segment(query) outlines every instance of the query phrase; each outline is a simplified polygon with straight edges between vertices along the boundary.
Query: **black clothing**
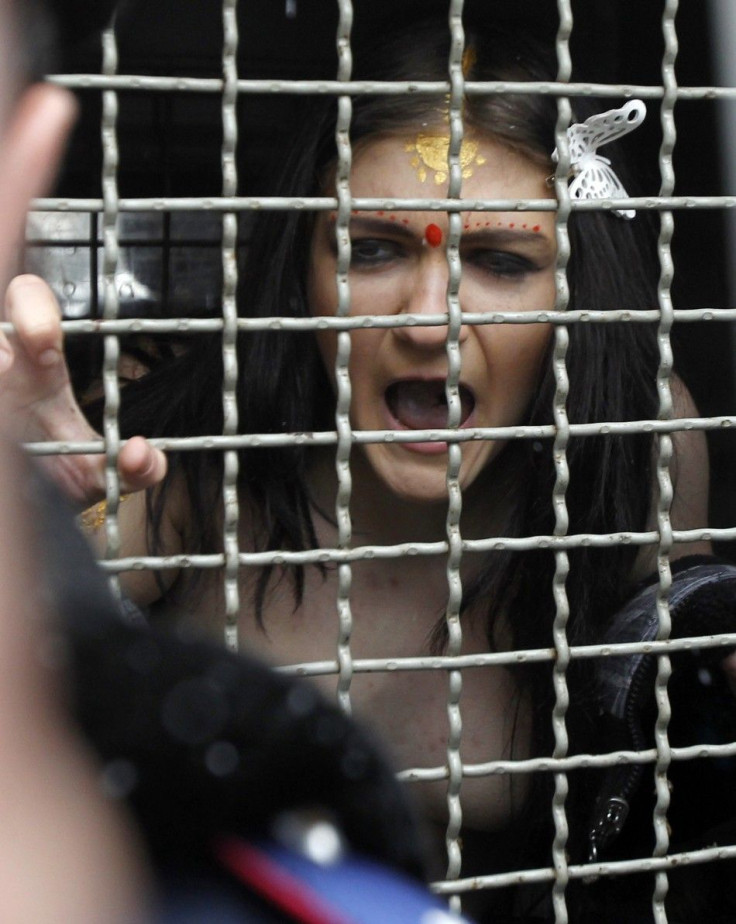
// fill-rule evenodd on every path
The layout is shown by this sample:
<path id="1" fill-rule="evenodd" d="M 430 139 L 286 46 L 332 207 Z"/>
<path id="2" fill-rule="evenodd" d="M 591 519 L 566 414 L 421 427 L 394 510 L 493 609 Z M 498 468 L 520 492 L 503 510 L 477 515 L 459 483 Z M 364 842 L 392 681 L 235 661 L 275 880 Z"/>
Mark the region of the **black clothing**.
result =
<path id="1" fill-rule="evenodd" d="M 736 567 L 713 558 L 691 557 L 675 561 L 669 601 L 672 639 L 706 639 L 701 645 L 671 654 L 672 674 L 667 685 L 671 716 L 667 729 L 668 744 L 674 748 L 736 743 L 736 703 L 719 665 L 735 646 L 708 645 L 708 637 L 736 632 Z M 736 844 L 736 754 L 675 760 L 666 769 L 671 799 L 667 812 L 670 855 L 708 847 Z M 588 823 L 588 862 L 651 856 L 655 845 L 653 819 L 656 798 L 653 762 L 613 766 L 602 772 Z M 655 748 L 657 655 L 639 654 L 601 658 L 597 663 L 602 751 L 637 751 Z M 680 864 L 670 872 L 667 911 L 670 924 L 706 921 L 723 922 L 736 920 L 735 861 L 722 860 L 704 864 Z M 581 920 L 641 922 L 652 921 L 651 900 L 655 879 L 651 873 L 600 880 L 589 887 L 581 886 Z M 614 616 L 602 643 L 653 642 L 658 632 L 657 598 L 658 586 L 654 578 Z"/>

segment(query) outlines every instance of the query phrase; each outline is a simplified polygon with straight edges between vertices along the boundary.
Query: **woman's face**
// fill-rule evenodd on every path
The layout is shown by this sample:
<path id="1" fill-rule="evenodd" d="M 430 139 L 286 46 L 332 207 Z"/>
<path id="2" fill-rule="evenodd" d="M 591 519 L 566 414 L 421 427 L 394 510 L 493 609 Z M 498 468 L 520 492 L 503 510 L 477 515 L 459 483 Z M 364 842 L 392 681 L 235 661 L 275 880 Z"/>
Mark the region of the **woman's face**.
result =
<path id="1" fill-rule="evenodd" d="M 449 222 L 446 212 L 428 211 L 382 211 L 353 213 L 350 224 L 352 258 L 349 276 L 351 315 L 444 314 L 447 310 L 448 269 L 445 250 Z M 351 423 L 354 430 L 432 430 L 446 427 L 447 327 L 443 325 L 361 330 L 351 333 L 350 377 L 352 388 Z M 485 313 L 551 310 L 555 303 L 555 244 L 554 212 L 462 212 L 460 305 L 464 312 Z M 460 335 L 462 427 L 496 427 L 519 424 L 531 402 L 551 330 L 548 324 L 463 325 Z M 445 196 L 447 187 L 442 171 L 447 145 L 420 134 L 416 138 L 390 137 L 377 139 L 355 150 L 351 175 L 352 196 L 427 199 Z M 549 172 L 489 138 L 475 139 L 463 146 L 463 198 L 545 198 L 551 195 L 545 180 Z M 365 445 L 365 455 L 378 477 L 396 494 L 408 500 L 431 502 L 446 498 L 447 444 L 440 442 L 402 443 L 391 442 Z M 317 316 L 335 316 L 337 303 L 335 213 L 319 213 L 312 241 L 308 285 L 311 312 Z M 502 441 L 475 440 L 462 443 L 461 487 L 468 488 L 503 448 Z M 337 334 L 322 331 L 317 335 L 326 367 L 334 382 Z"/>

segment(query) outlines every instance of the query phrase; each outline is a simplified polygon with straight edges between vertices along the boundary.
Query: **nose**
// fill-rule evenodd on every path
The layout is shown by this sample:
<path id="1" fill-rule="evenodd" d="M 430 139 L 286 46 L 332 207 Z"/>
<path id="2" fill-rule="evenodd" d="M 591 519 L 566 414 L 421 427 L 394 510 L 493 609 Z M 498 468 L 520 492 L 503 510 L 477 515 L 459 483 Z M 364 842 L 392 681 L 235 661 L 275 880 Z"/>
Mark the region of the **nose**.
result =
<path id="1" fill-rule="evenodd" d="M 421 317 L 448 314 L 448 300 L 447 296 L 449 276 L 448 267 L 444 254 L 433 253 L 419 263 L 415 273 L 410 275 L 406 282 L 406 289 L 401 300 L 401 313 Z M 449 327 L 447 323 L 433 324 L 419 324 L 394 328 L 394 334 L 399 340 L 418 349 L 427 350 L 435 350 L 444 349 L 448 338 Z M 461 344 L 467 339 L 468 327 L 464 324 L 460 329 L 458 340 Z"/>

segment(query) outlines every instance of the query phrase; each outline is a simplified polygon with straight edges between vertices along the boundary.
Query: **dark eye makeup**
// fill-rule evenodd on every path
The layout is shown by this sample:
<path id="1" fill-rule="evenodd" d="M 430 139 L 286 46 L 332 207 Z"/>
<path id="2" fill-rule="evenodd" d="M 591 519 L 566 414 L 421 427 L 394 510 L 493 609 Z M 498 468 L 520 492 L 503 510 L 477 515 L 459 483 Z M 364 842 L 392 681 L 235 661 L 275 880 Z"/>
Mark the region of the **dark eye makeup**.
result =
<path id="1" fill-rule="evenodd" d="M 549 263 L 545 256 L 548 250 L 543 236 L 538 233 L 538 229 L 513 231 L 509 228 L 484 230 L 462 237 L 460 249 L 462 263 L 469 272 L 475 270 L 498 280 L 521 280 L 545 267 Z M 351 268 L 356 271 L 378 269 L 405 258 L 415 246 L 426 246 L 424 239 L 417 243 L 415 232 L 403 226 L 380 219 L 362 219 L 359 224 L 372 226 L 355 228 L 351 237 Z M 331 250 L 336 254 L 337 246 L 334 237 L 330 233 L 329 242 Z"/>
<path id="2" fill-rule="evenodd" d="M 485 248 L 477 248 L 461 254 L 463 264 L 474 267 L 495 277 L 511 279 L 520 278 L 537 271 L 541 268 L 537 262 L 529 257 L 515 252 Z"/>
<path id="3" fill-rule="evenodd" d="M 351 267 L 355 269 L 368 268 L 380 266 L 398 259 L 403 255 L 404 249 L 399 242 L 386 239 L 372 238 L 351 238 Z"/>

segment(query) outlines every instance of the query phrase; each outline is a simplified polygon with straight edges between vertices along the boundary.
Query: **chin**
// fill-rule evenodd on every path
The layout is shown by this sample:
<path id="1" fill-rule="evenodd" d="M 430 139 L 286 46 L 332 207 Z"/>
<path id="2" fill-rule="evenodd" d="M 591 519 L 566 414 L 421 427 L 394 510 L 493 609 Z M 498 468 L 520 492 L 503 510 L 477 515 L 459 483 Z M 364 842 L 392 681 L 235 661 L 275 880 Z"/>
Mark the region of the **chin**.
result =
<path id="1" fill-rule="evenodd" d="M 386 454 L 382 453 L 376 458 L 371 452 L 367 453 L 369 463 L 375 475 L 390 493 L 405 502 L 420 505 L 447 505 L 449 496 L 446 482 L 448 457 L 447 452 L 427 457 L 408 452 L 395 445 L 390 447 L 390 458 L 386 458 Z M 482 462 L 478 459 L 466 460 L 461 468 L 460 485 L 462 491 L 468 490 L 475 482 L 490 461 L 490 457 Z M 405 454 L 405 458 L 395 456 L 397 450 Z"/>
<path id="2" fill-rule="evenodd" d="M 402 501 L 420 506 L 432 506 L 441 505 L 445 507 L 448 502 L 448 491 L 445 483 L 424 484 L 412 483 L 394 483 L 386 482 L 388 489 Z"/>

